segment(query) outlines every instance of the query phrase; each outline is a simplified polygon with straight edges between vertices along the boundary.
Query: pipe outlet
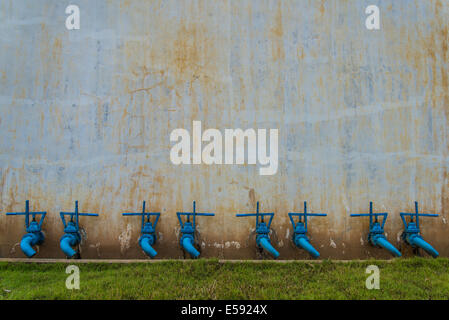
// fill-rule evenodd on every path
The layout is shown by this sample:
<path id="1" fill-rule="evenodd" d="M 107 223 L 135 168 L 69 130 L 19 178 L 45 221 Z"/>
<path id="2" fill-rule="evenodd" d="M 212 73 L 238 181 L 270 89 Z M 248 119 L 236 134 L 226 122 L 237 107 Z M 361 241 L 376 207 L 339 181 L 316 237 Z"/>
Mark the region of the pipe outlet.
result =
<path id="1" fill-rule="evenodd" d="M 200 253 L 194 246 L 193 242 L 193 238 L 189 237 L 183 237 L 182 241 L 181 243 L 183 248 L 194 258 L 198 258 L 200 254 Z"/>
<path id="2" fill-rule="evenodd" d="M 71 234 L 66 234 L 61 238 L 60 243 L 60 247 L 61 249 L 68 258 L 73 258 L 71 257 L 75 256 L 76 252 L 72 247 L 77 245 L 79 242 L 76 236 Z"/>
<path id="3" fill-rule="evenodd" d="M 142 249 L 149 257 L 154 258 L 157 254 L 156 250 L 151 246 L 153 243 L 154 242 L 153 239 L 147 236 L 148 237 L 141 237 L 139 241 L 139 243 Z"/>
<path id="4" fill-rule="evenodd" d="M 260 237 L 258 243 L 259 241 L 259 245 L 269 252 L 275 259 L 279 257 L 279 252 L 273 247 L 268 238 L 264 237 Z"/>
<path id="5" fill-rule="evenodd" d="M 37 244 L 38 240 L 38 237 L 35 235 L 31 233 L 25 234 L 21 241 L 20 244 L 21 249 L 25 255 L 29 258 L 33 257 L 36 253 L 36 252 L 32 247 Z"/>
<path id="6" fill-rule="evenodd" d="M 305 237 L 297 237 L 295 243 L 299 248 L 301 248 L 305 250 L 315 258 L 319 258 L 320 254 L 319 253 L 310 243 Z"/>

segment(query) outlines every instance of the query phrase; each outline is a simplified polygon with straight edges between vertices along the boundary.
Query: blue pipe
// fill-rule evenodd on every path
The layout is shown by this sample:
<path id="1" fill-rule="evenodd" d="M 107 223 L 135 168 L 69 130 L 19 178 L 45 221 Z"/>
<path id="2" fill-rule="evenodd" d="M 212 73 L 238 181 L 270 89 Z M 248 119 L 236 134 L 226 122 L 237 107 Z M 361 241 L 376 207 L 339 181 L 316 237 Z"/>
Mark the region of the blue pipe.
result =
<path id="1" fill-rule="evenodd" d="M 352 214 L 351 213 L 351 217 L 369 217 L 369 229 L 368 240 L 371 245 L 384 248 L 388 251 L 393 255 L 397 257 L 401 257 L 403 255 L 390 243 L 389 243 L 384 234 L 384 228 L 386 221 L 388 217 L 388 212 L 380 213 L 373 213 L 373 204 L 374 203 L 370 202 L 370 213 Z M 379 217 L 383 217 L 381 222 L 379 221 Z"/>
<path id="2" fill-rule="evenodd" d="M 60 217 L 63 224 L 65 233 L 62 237 L 60 241 L 60 248 L 69 259 L 73 257 L 78 253 L 71 247 L 78 245 L 81 241 L 81 237 L 79 223 L 79 216 L 99 216 L 95 213 L 80 213 L 78 210 L 78 201 L 75 201 L 75 212 L 60 212 Z M 65 216 L 70 216 L 70 220 L 66 222 Z"/>
<path id="3" fill-rule="evenodd" d="M 419 236 L 410 236 L 409 239 L 410 244 L 413 246 L 417 246 L 421 248 L 427 252 L 429 254 L 435 258 L 439 257 L 439 253 L 429 244 L 425 241 Z"/>
<path id="4" fill-rule="evenodd" d="M 292 225 L 294 233 L 292 239 L 296 246 L 305 250 L 311 255 L 315 258 L 319 258 L 320 256 L 319 252 L 311 245 L 307 236 L 306 235 L 308 227 L 308 217 L 323 217 L 328 215 L 324 213 L 311 213 L 307 212 L 307 203 L 305 200 L 304 205 L 304 213 L 288 213 L 289 218 Z M 297 216 L 299 221 L 295 222 L 293 217 Z"/>
<path id="5" fill-rule="evenodd" d="M 372 241 L 374 245 L 376 245 L 381 247 L 387 250 L 392 254 L 397 257 L 401 257 L 402 256 L 400 252 L 390 243 L 382 236 L 378 236 L 380 237 L 373 237 Z"/>
<path id="6" fill-rule="evenodd" d="M 439 257 L 439 253 L 428 243 L 422 238 L 420 228 L 420 217 L 438 217 L 438 214 L 434 214 L 420 213 L 418 207 L 418 203 L 419 202 L 415 201 L 415 213 L 400 213 L 401 218 L 404 225 L 405 229 L 402 235 L 402 239 L 408 244 L 414 248 L 418 247 L 423 249 L 429 254 L 435 258 Z M 409 219 L 408 223 L 406 217 L 410 217 L 410 221 Z"/>
<path id="7" fill-rule="evenodd" d="M 20 244 L 21 249 L 24 254 L 29 258 L 33 257 L 37 253 L 33 248 L 33 246 L 42 244 L 45 239 L 44 235 L 41 230 L 42 229 L 42 225 L 46 215 L 46 212 L 34 212 L 30 211 L 29 206 L 29 200 L 26 199 L 25 212 L 10 212 L 5 214 L 10 215 L 25 215 L 25 220 L 26 234 L 22 238 Z M 36 220 L 36 216 L 40 215 L 41 217 L 39 221 Z M 31 216 L 31 222 L 30 219 L 30 214 Z"/>
<path id="8" fill-rule="evenodd" d="M 185 236 L 182 240 L 182 244 L 183 248 L 193 257 L 197 259 L 200 254 L 200 252 L 194 247 L 193 242 L 193 238 Z"/>
<path id="9" fill-rule="evenodd" d="M 259 245 L 261 246 L 271 254 L 275 259 L 279 257 L 279 253 L 271 244 L 268 238 L 266 237 L 262 237 L 260 238 L 259 239 Z"/>
<path id="10" fill-rule="evenodd" d="M 71 247 L 78 244 L 78 240 L 74 235 L 70 234 L 66 234 L 61 238 L 60 243 L 60 247 L 61 249 L 68 258 L 72 258 L 76 253 L 76 251 Z"/>
<path id="11" fill-rule="evenodd" d="M 156 243 L 157 237 L 155 233 L 156 226 L 159 220 L 160 212 L 145 212 L 146 201 L 143 201 L 142 212 L 136 213 L 122 213 L 123 216 L 141 216 L 141 236 L 139 239 L 139 244 L 145 254 L 151 258 L 153 258 L 158 254 L 152 246 Z M 150 221 L 150 216 L 156 216 L 155 220 Z"/>
<path id="12" fill-rule="evenodd" d="M 295 243 L 297 246 L 302 248 L 312 255 L 315 258 L 319 258 L 320 254 L 319 253 L 310 243 L 305 237 L 297 237 Z"/>
<path id="13" fill-rule="evenodd" d="M 25 234 L 21 241 L 20 244 L 21 249 L 25 255 L 29 258 L 33 257 L 36 253 L 36 251 L 31 247 L 38 243 L 38 237 L 31 233 Z"/>
<path id="14" fill-rule="evenodd" d="M 152 238 L 148 237 L 141 237 L 139 243 L 142 249 L 146 254 L 152 258 L 154 258 L 157 254 L 156 250 L 151 246 L 153 243 L 153 242 Z"/>
<path id="15" fill-rule="evenodd" d="M 196 225 L 196 216 L 214 216 L 214 213 L 200 213 L 196 212 L 196 203 L 197 202 L 193 201 L 193 212 L 177 212 L 177 216 L 181 227 L 180 232 L 182 235 L 180 242 L 181 247 L 186 251 L 194 258 L 199 258 L 200 253 L 194 246 L 195 241 Z M 184 222 L 181 216 L 188 216 Z M 192 221 L 190 220 L 192 215 Z"/>

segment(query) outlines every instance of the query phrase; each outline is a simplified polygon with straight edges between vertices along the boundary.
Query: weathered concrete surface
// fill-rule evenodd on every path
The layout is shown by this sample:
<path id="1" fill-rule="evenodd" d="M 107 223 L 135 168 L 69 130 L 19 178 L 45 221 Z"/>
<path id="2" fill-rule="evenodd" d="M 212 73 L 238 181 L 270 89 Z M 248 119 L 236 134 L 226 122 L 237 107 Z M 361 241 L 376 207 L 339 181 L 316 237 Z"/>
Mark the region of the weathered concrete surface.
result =
<path id="1" fill-rule="evenodd" d="M 273 226 L 279 236 L 276 245 L 283 259 L 309 257 L 291 247 L 288 211 L 301 210 L 304 199 L 315 212 L 327 212 L 330 217 L 312 219 L 309 236 L 324 258 L 345 259 L 375 257 L 388 258 L 387 254 L 366 244 L 367 220 L 349 218 L 349 212 L 366 212 L 371 199 L 376 209 L 391 212 L 386 227 L 388 238 L 397 246 L 402 226 L 398 212 L 413 210 L 413 201 L 418 200 L 423 211 L 442 214 L 440 218 L 423 220 L 423 235 L 443 256 L 449 256 L 448 219 L 449 212 L 448 169 L 449 74 L 448 33 L 449 1 L 428 0 L 354 1 L 75 1 L 81 10 L 81 30 L 69 31 L 65 29 L 65 1 L 0 0 L 0 213 L 0 257 L 22 257 L 18 243 L 23 233 L 23 218 L 5 216 L 4 212 L 22 210 L 26 199 L 30 200 L 31 208 L 50 212 L 44 226 L 47 237 L 37 256 L 43 258 L 63 258 L 58 245 L 62 230 L 58 211 L 73 209 L 73 200 L 80 200 L 80 210 L 100 213 L 100 218 L 81 218 L 88 237 L 82 247 L 83 258 L 145 258 L 137 247 L 140 219 L 121 217 L 120 212 L 139 210 L 142 200 L 148 200 L 150 209 L 162 211 L 159 227 L 160 240 L 156 248 L 161 259 L 183 257 L 178 247 L 176 211 L 191 210 L 192 200 L 197 200 L 198 209 L 216 212 L 215 218 L 199 218 L 204 256 L 236 259 L 255 258 L 254 240 L 246 242 L 254 220 L 235 218 L 235 213 L 253 211 L 257 200 L 261 201 L 262 209 L 276 212 Z M 169 159 L 169 133 L 176 128 L 191 128 L 192 120 L 200 120 L 205 128 L 280 128 L 279 169 L 275 176 L 259 176 L 257 166 L 173 166 Z M 365 29 L 365 6 L 377 3 L 381 10 L 382 30 L 372 32 Z"/>

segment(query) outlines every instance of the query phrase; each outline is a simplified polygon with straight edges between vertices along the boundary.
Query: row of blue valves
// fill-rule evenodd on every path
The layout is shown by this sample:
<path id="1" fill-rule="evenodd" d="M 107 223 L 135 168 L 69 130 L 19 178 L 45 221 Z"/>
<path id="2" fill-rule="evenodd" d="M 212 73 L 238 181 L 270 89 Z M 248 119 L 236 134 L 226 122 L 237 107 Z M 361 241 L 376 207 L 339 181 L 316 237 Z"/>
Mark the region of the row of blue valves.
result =
<path id="1" fill-rule="evenodd" d="M 99 216 L 95 213 L 80 213 L 78 209 L 78 201 L 75 201 L 75 210 L 71 212 L 59 212 L 64 228 L 64 234 L 60 241 L 60 248 L 68 258 L 80 258 L 79 250 L 73 249 L 81 243 L 81 236 L 79 222 L 79 216 Z M 44 235 L 42 231 L 42 225 L 47 212 L 31 212 L 29 208 L 29 201 L 26 200 L 25 212 L 17 212 L 7 213 L 7 215 L 25 215 L 26 233 L 20 243 L 21 249 L 27 257 L 32 257 L 37 253 L 32 247 L 44 243 Z M 435 258 L 439 256 L 438 252 L 422 238 L 420 228 L 419 217 L 437 217 L 437 214 L 419 213 L 417 201 L 415 204 L 415 213 L 399 213 L 405 228 L 401 238 L 414 249 L 421 248 Z M 196 241 L 196 216 L 214 216 L 214 213 L 204 213 L 196 212 L 196 202 L 193 201 L 193 212 L 176 212 L 181 228 L 180 247 L 193 258 L 198 258 L 200 254 Z M 394 256 L 400 257 L 401 253 L 386 238 L 384 228 L 388 213 L 373 213 L 373 202 L 370 202 L 370 213 L 363 213 L 351 214 L 351 217 L 370 217 L 368 241 L 373 246 L 386 249 Z M 134 213 L 123 213 L 124 216 L 141 216 L 141 235 L 138 242 L 145 254 L 153 259 L 157 253 L 153 246 L 157 243 L 156 228 L 161 212 L 145 212 L 145 201 L 143 201 L 142 212 Z M 318 258 L 320 254 L 311 244 L 307 236 L 308 226 L 307 217 L 328 215 L 323 213 L 307 213 L 307 203 L 304 201 L 304 213 L 288 213 L 293 229 L 292 240 L 295 246 L 306 251 L 314 258 Z M 259 213 L 259 202 L 257 202 L 257 213 L 236 214 L 237 217 L 256 217 L 256 246 L 262 252 L 266 251 L 275 258 L 279 258 L 279 253 L 272 244 L 270 238 L 272 221 L 275 213 Z M 70 220 L 66 221 L 66 216 L 70 216 Z M 40 215 L 39 221 L 35 218 Z M 378 221 L 380 216 L 383 221 Z M 265 217 L 269 218 L 267 223 Z M 405 218 L 409 216 L 409 221 Z M 183 221 L 182 216 L 186 217 Z"/>

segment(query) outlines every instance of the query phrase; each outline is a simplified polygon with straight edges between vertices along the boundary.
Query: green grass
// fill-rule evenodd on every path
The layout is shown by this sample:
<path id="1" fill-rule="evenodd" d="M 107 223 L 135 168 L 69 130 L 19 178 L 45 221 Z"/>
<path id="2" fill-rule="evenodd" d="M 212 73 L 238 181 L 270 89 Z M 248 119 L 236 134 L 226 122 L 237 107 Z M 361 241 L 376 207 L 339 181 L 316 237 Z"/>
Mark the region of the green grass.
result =
<path id="1" fill-rule="evenodd" d="M 278 263 L 267 262 L 257 263 L 246 262 L 238 263 L 221 263 L 217 260 L 171 261 L 156 263 L 112 264 L 106 263 L 96 263 L 78 264 L 80 271 L 80 290 L 67 290 L 64 284 L 68 275 L 64 272 L 67 264 L 58 263 L 50 264 L 22 263 L 0 263 L 0 299 L 449 299 L 449 259 L 413 259 L 399 259 L 392 262 L 371 260 L 367 261 L 310 263 L 304 262 Z M 365 286 L 366 279 L 369 275 L 365 273 L 366 266 L 376 264 L 380 270 L 380 290 L 367 290 Z"/>

